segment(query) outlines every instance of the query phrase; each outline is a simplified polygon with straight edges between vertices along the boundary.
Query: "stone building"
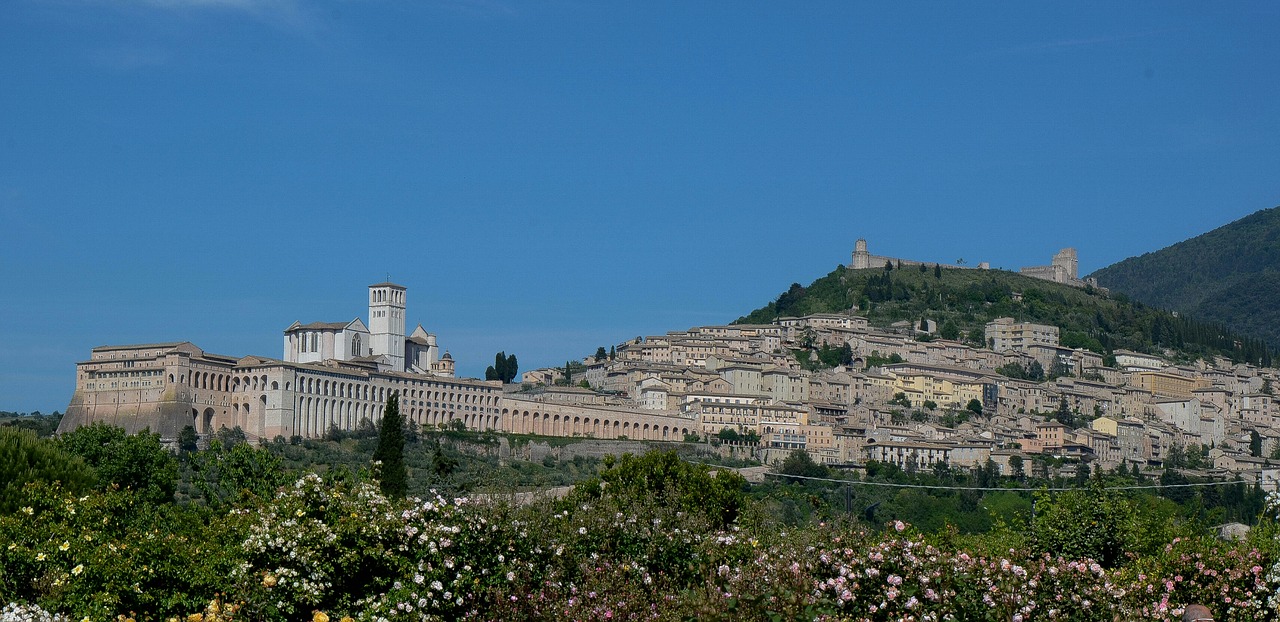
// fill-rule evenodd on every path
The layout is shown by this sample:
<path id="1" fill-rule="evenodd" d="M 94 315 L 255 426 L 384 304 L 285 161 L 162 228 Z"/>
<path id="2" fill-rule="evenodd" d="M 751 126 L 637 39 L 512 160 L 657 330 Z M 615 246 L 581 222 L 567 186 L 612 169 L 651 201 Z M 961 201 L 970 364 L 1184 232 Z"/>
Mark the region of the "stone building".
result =
<path id="1" fill-rule="evenodd" d="M 929 264 L 919 261 L 883 256 L 871 255 L 868 250 L 866 239 L 860 238 L 856 240 L 849 267 L 853 269 L 882 268 L 891 262 L 895 267 L 900 266 L 938 265 L 937 263 Z M 989 269 L 989 262 L 982 262 L 975 266 L 947 265 L 948 268 L 983 269 Z"/>
<path id="2" fill-rule="evenodd" d="M 1042 346 L 1057 347 L 1059 343 L 1059 327 L 1050 325 L 1043 325 L 1026 322 L 1016 322 L 1011 318 L 1006 317 L 993 320 L 985 325 L 984 336 L 990 349 L 997 352 L 1008 351 L 1026 351 L 1033 346 Z"/>
<path id="3" fill-rule="evenodd" d="M 358 318 L 345 322 L 316 322 L 305 324 L 294 322 L 284 332 L 284 361 L 294 363 L 312 363 L 328 360 L 363 362 L 373 362 L 382 370 L 452 377 L 455 371 L 451 356 L 441 356 L 436 336 L 428 332 L 419 324 L 411 335 L 405 336 L 407 289 L 390 281 L 369 286 L 367 325 Z"/>
<path id="4" fill-rule="evenodd" d="M 407 420 L 435 425 L 457 419 L 474 428 L 498 427 L 501 383 L 442 377 L 380 369 L 376 362 L 327 360 L 314 363 L 297 363 L 252 356 L 238 358 L 208 353 L 189 342 L 94 347 L 90 360 L 77 364 L 77 386 L 58 431 L 63 432 L 98 422 L 119 426 L 132 434 L 147 428 L 171 440 L 188 424 L 202 435 L 224 428 L 240 427 L 251 440 L 298 436 L 312 438 L 323 436 L 329 429 L 355 430 L 363 419 L 376 423 L 390 394 L 400 393 L 400 410 Z"/>

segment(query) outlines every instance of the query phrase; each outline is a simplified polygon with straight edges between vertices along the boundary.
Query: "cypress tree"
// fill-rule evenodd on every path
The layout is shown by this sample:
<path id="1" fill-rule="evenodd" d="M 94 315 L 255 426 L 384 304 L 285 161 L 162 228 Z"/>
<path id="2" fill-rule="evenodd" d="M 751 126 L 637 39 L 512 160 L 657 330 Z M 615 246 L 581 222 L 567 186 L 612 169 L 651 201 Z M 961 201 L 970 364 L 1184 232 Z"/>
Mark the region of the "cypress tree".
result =
<path id="1" fill-rule="evenodd" d="M 407 470 L 404 459 L 404 424 L 398 406 L 398 392 L 393 392 L 386 404 L 380 425 L 379 442 L 373 456 L 375 462 L 381 461 L 380 482 L 381 491 L 388 497 L 398 499 L 404 497 L 407 491 Z"/>

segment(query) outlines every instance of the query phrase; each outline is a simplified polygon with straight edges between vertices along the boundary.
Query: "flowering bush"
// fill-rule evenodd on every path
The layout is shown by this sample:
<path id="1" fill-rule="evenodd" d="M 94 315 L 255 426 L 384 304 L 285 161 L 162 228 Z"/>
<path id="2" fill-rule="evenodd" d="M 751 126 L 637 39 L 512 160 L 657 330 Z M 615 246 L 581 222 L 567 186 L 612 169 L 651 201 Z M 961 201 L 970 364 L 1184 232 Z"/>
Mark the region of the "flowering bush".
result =
<path id="1" fill-rule="evenodd" d="M 528 557 L 528 544 L 533 541 L 520 520 L 492 520 L 503 515 L 500 508 L 475 508 L 465 498 L 447 499 L 438 495 L 431 499 L 392 503 L 370 483 L 329 485 L 316 475 L 306 475 L 258 512 L 236 511 L 250 523 L 242 547 L 245 558 L 235 569 L 236 593 L 244 602 L 244 612 L 274 618 L 290 618 L 311 610 L 346 612 L 361 619 L 420 619 L 423 615 L 455 618 L 468 611 L 494 586 L 523 568 L 517 565 Z"/>
<path id="2" fill-rule="evenodd" d="M 78 618 L 105 619 L 133 611 L 166 614 L 186 611 L 204 602 L 231 569 L 219 528 L 205 524 L 190 510 L 174 505 L 151 506 L 139 503 L 131 491 L 109 491 L 76 498 L 55 486 L 34 483 L 24 490 L 24 507 L 0 518 L 0 596 L 8 602 L 31 603 Z"/>
<path id="3" fill-rule="evenodd" d="M 696 489 L 658 461 L 631 466 L 560 502 L 545 501 L 522 507 L 434 495 L 427 499 L 389 500 L 373 484 L 304 476 L 266 500 L 252 500 L 224 514 L 187 506 L 139 504 L 133 492 L 114 490 L 75 498 L 55 486 L 33 484 L 24 489 L 19 511 L 0 517 L 0 602 L 8 602 L 0 620 L 181 619 L 193 622 L 248 620 L 549 620 L 993 620 L 1176 620 L 1188 603 L 1208 604 L 1222 620 L 1278 620 L 1276 589 L 1280 584 L 1274 523 L 1264 524 L 1268 547 L 1222 542 L 1207 537 L 1175 538 L 1157 553 L 1125 558 L 1117 568 L 996 536 L 957 543 L 948 533 L 928 536 L 897 520 L 880 533 L 841 523 L 785 529 L 766 522 L 725 521 L 727 507 L 737 516 L 743 508 L 732 487 L 692 474 L 690 481 L 712 488 L 713 500 L 698 509 Z"/>
<path id="4" fill-rule="evenodd" d="M 1262 554 L 1258 550 L 1207 539 L 1175 538 L 1160 555 L 1140 558 L 1121 572 L 1126 590 L 1122 608 L 1132 614 L 1153 620 L 1178 620 L 1186 603 L 1196 603 L 1210 605 L 1218 619 L 1248 621 L 1276 619 L 1276 608 L 1268 600 L 1280 584 L 1265 575 Z"/>

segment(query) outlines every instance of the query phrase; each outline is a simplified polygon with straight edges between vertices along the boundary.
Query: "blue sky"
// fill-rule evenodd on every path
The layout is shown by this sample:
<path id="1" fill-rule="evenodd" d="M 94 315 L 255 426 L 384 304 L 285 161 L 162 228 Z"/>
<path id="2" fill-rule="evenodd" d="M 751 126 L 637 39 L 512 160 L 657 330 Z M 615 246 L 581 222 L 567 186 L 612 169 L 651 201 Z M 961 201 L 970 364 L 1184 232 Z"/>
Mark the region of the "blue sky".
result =
<path id="1" fill-rule="evenodd" d="M 0 410 L 64 410 L 74 385 L 74 365 L 98 345 L 189 340 L 213 353 L 281 356 L 282 330 L 294 321 L 336 321 L 365 316 L 366 285 L 389 278 L 409 288 L 409 320 L 437 333 L 465 375 L 481 375 L 499 349 L 517 355 L 523 369 L 556 364 L 634 336 L 730 321 L 778 296 L 792 281 L 806 283 L 847 261 L 855 239 L 866 236 L 873 252 L 936 261 L 988 261 L 997 268 L 1044 264 L 1059 247 L 1078 247 L 1082 273 L 1171 244 L 1280 203 L 1280 6 L 1273 2 L 1204 3 L 512 2 L 486 0 L 6 0 L 0 11 Z"/>

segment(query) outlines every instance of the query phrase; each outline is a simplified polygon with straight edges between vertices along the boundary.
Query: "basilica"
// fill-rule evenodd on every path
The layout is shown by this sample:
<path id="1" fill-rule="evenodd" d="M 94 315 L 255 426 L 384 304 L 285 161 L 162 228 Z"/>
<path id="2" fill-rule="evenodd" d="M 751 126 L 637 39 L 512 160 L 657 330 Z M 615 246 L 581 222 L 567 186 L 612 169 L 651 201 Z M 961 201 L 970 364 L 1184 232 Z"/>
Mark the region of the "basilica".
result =
<path id="1" fill-rule="evenodd" d="M 187 425 L 201 436 L 239 427 L 252 442 L 323 437 L 331 431 L 354 431 L 365 421 L 377 424 L 390 397 L 398 394 L 400 412 L 406 420 L 420 426 L 462 425 L 469 430 L 644 440 L 680 440 L 698 429 L 695 418 L 675 412 L 660 412 L 613 404 L 544 403 L 538 396 L 505 392 L 501 381 L 456 378 L 454 360 L 420 324 L 406 336 L 406 287 L 385 281 L 368 287 L 368 317 L 342 322 L 295 322 L 284 331 L 282 358 L 221 355 L 207 352 L 189 341 L 96 347 L 88 360 L 76 364 L 76 388 L 59 428 L 59 433 L 100 422 L 121 427 L 131 434 L 148 429 L 172 444 Z"/>

